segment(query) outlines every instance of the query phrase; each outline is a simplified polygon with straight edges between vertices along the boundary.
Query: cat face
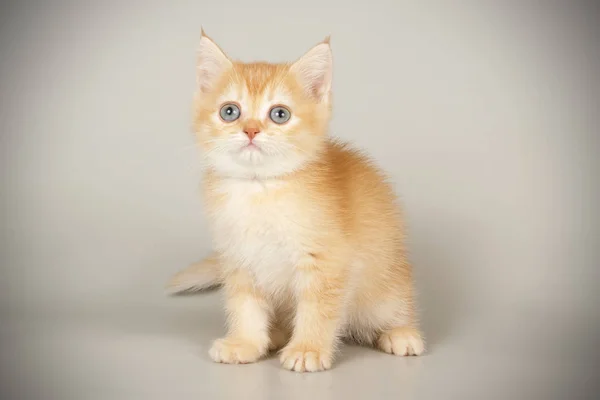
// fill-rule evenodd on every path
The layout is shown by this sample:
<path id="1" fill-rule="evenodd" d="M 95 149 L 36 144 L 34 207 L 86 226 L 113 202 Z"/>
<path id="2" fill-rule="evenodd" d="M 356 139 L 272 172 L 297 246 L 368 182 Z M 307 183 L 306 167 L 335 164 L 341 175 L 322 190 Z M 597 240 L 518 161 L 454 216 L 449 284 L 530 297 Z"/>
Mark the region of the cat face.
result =
<path id="1" fill-rule="evenodd" d="M 231 61 L 215 43 L 203 33 L 199 51 L 195 130 L 208 167 L 223 176 L 245 178 L 269 178 L 281 176 L 297 170 L 318 154 L 325 140 L 330 116 L 330 100 L 332 60 L 328 41 L 318 44 L 297 61 L 290 64 L 244 63 Z"/>

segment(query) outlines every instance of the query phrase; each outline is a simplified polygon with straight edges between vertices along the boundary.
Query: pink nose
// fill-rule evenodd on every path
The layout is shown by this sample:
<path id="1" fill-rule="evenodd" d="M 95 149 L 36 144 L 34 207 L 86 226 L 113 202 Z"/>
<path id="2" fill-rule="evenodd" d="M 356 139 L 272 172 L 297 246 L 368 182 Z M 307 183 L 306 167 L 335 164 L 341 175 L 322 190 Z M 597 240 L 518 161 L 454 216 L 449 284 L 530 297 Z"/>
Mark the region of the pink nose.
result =
<path id="1" fill-rule="evenodd" d="M 256 126 L 246 126 L 244 129 L 244 131 L 251 141 L 260 131 L 259 128 Z"/>

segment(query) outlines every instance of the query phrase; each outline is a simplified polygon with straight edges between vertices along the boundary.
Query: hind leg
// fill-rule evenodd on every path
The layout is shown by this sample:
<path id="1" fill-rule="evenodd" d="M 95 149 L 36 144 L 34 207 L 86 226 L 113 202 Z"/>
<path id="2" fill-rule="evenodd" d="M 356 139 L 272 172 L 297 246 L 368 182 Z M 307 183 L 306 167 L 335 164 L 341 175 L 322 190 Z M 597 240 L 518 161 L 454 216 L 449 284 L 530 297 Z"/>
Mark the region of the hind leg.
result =
<path id="1" fill-rule="evenodd" d="M 409 264 L 404 261 L 392 266 L 386 279 L 370 279 L 370 285 L 364 286 L 356 298 L 355 313 L 350 317 L 351 336 L 360 343 L 371 345 L 387 353 L 400 356 L 419 355 L 425 351 L 425 347 L 423 337 L 419 329 L 415 309 L 413 284 Z"/>
<path id="2" fill-rule="evenodd" d="M 406 302 L 388 298 L 386 301 L 370 304 L 366 308 L 364 302 L 355 314 L 351 315 L 344 337 L 346 341 L 356 344 L 375 347 L 387 353 L 400 356 L 421 355 L 425 349 L 424 341 L 411 309 L 406 307 Z"/>
<path id="3" fill-rule="evenodd" d="M 383 322 L 374 344 L 379 349 L 387 353 L 400 356 L 417 356 L 422 354 L 425 350 L 425 344 L 416 319 L 411 291 L 405 291 L 400 293 L 390 304 L 390 308 L 395 307 L 397 313 L 391 318 L 388 317 L 379 321 Z"/>
<path id="4" fill-rule="evenodd" d="M 400 356 L 417 356 L 422 354 L 425 350 L 425 346 L 422 334 L 419 329 L 414 309 L 414 302 L 412 298 L 412 291 L 401 291 L 389 304 L 389 308 L 395 308 L 396 312 L 393 317 L 385 316 L 380 320 L 382 323 L 381 328 L 377 333 L 376 339 L 374 343 L 377 348 L 387 353 Z"/>
<path id="5" fill-rule="evenodd" d="M 401 356 L 417 356 L 422 354 L 425 350 L 425 346 L 423 336 L 416 324 L 411 323 L 408 318 L 397 318 L 381 315 L 380 309 L 376 310 L 374 309 L 370 319 L 365 323 L 364 318 L 361 322 L 355 320 L 343 337 L 347 342 L 370 347 L 374 347 L 386 353 Z"/>

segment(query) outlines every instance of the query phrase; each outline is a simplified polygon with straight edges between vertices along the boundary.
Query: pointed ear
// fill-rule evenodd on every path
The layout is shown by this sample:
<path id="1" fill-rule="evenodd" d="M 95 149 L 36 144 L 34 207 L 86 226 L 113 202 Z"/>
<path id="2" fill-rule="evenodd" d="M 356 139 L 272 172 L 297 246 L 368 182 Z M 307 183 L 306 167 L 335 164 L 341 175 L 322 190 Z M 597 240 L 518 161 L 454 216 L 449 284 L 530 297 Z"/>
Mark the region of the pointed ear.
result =
<path id="1" fill-rule="evenodd" d="M 207 36 L 202 29 L 200 44 L 198 52 L 197 77 L 198 90 L 203 93 L 211 91 L 222 75 L 226 71 L 232 66 L 232 63 L 222 50 L 216 45 L 214 41 Z"/>
<path id="2" fill-rule="evenodd" d="M 318 101 L 322 101 L 327 99 L 331 91 L 332 75 L 332 54 L 328 37 L 323 42 L 315 46 L 294 63 L 292 65 L 290 69 L 296 76 L 296 77 L 305 90 L 308 95 Z"/>

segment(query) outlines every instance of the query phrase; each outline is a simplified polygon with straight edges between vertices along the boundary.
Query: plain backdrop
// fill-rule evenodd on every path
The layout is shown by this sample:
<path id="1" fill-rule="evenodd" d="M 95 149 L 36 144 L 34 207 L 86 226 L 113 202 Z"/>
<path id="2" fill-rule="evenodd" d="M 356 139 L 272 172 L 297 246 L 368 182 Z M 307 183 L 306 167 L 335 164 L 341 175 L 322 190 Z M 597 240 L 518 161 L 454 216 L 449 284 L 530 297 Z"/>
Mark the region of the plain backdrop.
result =
<path id="1" fill-rule="evenodd" d="M 599 8 L 594 2 L 472 1 L 451 2 L 395 1 L 196 1 L 5 1 L 0 12 L 0 312 L 0 389 L 3 398 L 85 399 L 350 398 L 575 398 L 593 394 L 600 372 L 599 327 L 600 232 L 598 222 L 600 94 Z M 404 206 L 428 352 L 421 358 L 400 359 L 362 348 L 345 348 L 332 371 L 304 376 L 281 370 L 275 358 L 247 366 L 213 365 L 206 353 L 211 340 L 223 334 L 223 315 L 219 293 L 175 298 L 164 296 L 163 285 L 173 273 L 204 256 L 211 248 L 199 196 L 199 156 L 191 130 L 196 54 L 201 25 L 231 57 L 243 60 L 291 61 L 330 34 L 334 56 L 334 115 L 330 132 L 364 149 L 389 173 Z"/>

